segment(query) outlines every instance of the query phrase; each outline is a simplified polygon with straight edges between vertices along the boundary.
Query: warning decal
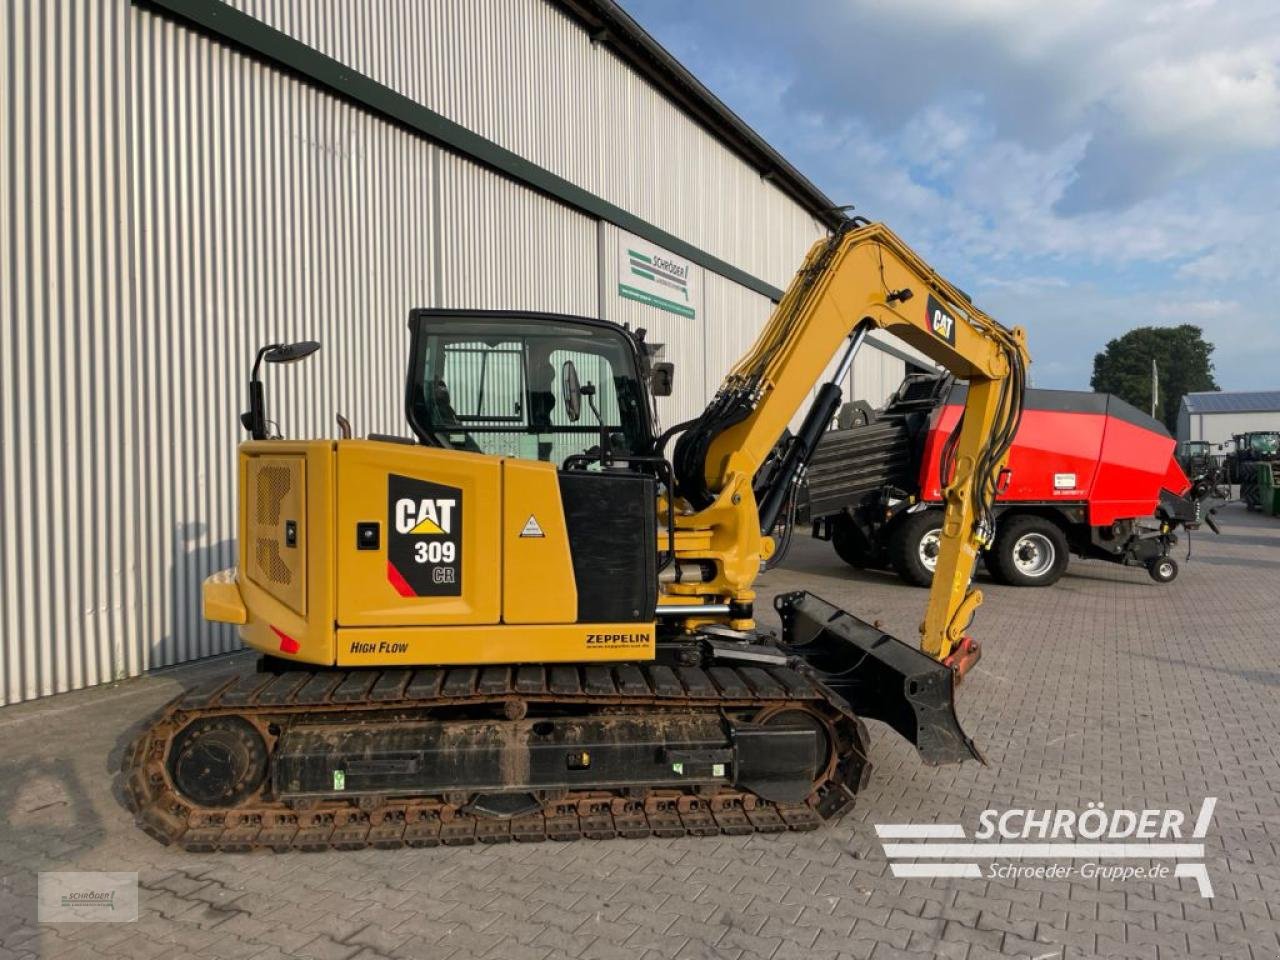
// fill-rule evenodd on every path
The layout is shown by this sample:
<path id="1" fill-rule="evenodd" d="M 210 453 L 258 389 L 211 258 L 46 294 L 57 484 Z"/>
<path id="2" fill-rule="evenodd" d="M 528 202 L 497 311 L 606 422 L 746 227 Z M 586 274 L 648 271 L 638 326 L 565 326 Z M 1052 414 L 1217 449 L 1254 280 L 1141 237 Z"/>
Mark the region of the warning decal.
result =
<path id="1" fill-rule="evenodd" d="M 460 596 L 462 592 L 461 572 L 462 524 L 462 491 L 458 488 L 390 473 L 388 477 L 388 527 L 387 578 L 399 593 L 405 597 Z"/>
<path id="2" fill-rule="evenodd" d="M 534 515 L 531 514 L 525 523 L 519 536 L 521 538 L 541 538 L 545 537 L 545 533 L 538 523 Z"/>

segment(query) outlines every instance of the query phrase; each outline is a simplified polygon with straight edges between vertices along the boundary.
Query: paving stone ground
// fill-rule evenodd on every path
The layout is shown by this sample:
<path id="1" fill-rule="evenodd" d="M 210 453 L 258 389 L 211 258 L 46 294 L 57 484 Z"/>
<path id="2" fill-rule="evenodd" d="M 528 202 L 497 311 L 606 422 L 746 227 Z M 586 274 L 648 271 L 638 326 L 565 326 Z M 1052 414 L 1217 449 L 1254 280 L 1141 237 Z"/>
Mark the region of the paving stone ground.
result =
<path id="1" fill-rule="evenodd" d="M 1197 534 L 1194 555 L 1173 585 L 1157 586 L 1143 570 L 1079 561 L 1054 589 L 1020 590 L 990 585 L 974 631 L 985 641 L 985 657 L 962 689 L 959 713 L 990 762 L 929 770 L 888 729 L 872 723 L 874 775 L 853 813 L 821 832 L 741 838 L 553 843 L 324 854 L 194 856 L 165 849 L 136 830 L 122 807 L 116 773 L 122 748 L 140 720 L 188 682 L 249 664 L 243 654 L 0 711 L 0 958 L 46 958 L 400 958 L 517 960 L 643 958 L 953 958 L 1222 957 L 1276 960 L 1280 953 L 1280 672 L 1275 653 L 1280 637 L 1280 522 L 1228 506 L 1221 513 L 1224 535 Z M 1131 881 L 895 878 L 875 836 L 874 823 L 959 822 L 972 834 L 981 810 L 1004 807 L 1197 807 L 1207 795 L 1219 798 L 1205 854 L 1216 897 L 1203 899 L 1192 880 Z M 763 594 L 805 588 L 912 639 L 927 595 L 884 574 L 852 572 L 823 544 L 798 540 L 787 565 L 764 576 Z M 142 911 L 136 924 L 38 924 L 35 895 L 38 872 L 53 870 L 138 871 Z"/>

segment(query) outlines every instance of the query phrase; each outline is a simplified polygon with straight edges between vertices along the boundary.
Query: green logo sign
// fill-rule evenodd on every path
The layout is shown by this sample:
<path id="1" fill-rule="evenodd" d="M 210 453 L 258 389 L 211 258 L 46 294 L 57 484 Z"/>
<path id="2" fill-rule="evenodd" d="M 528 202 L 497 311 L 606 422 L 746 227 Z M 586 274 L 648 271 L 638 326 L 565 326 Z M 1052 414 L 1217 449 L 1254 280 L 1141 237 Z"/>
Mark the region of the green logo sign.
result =
<path id="1" fill-rule="evenodd" d="M 696 317 L 696 290 L 694 284 L 693 266 L 690 262 L 628 234 L 622 234 L 619 247 L 619 276 L 618 293 L 621 297 L 650 305 L 664 311 L 691 319 Z"/>

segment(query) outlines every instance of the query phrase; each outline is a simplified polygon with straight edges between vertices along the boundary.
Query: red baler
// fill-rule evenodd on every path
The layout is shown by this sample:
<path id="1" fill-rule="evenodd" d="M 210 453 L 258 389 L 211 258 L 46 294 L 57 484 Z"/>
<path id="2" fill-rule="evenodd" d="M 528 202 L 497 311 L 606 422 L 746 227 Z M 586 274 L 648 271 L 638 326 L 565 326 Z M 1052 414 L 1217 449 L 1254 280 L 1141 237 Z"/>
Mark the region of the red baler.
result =
<path id="1" fill-rule="evenodd" d="M 1167 583 L 1177 575 L 1177 564 L 1169 554 L 1179 525 L 1191 529 L 1213 518 L 1201 510 L 1208 483 L 1191 483 L 1173 457 L 1175 442 L 1162 424 L 1113 395 L 1084 392 L 1028 389 L 1023 418 L 1008 458 L 1006 484 L 997 501 L 995 534 L 984 559 L 990 574 L 1001 582 L 1019 585 L 1050 585 L 1064 573 L 1071 553 L 1147 568 L 1154 580 Z M 931 580 L 942 516 L 940 463 L 943 448 L 961 416 L 964 388 L 944 378 L 916 374 L 907 378 L 882 412 L 863 411 L 859 423 L 826 433 L 810 464 L 807 479 L 807 514 L 816 537 L 831 540 L 839 556 L 857 566 L 891 566 L 907 581 L 925 586 Z"/>

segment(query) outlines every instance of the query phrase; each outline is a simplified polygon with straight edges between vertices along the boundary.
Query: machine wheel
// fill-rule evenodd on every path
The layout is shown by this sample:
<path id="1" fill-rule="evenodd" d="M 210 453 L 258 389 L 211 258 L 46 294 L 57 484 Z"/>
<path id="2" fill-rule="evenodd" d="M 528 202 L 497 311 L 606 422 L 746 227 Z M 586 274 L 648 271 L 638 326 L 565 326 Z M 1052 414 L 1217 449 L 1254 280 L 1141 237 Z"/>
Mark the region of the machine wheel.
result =
<path id="1" fill-rule="evenodd" d="M 870 562 L 870 547 L 865 537 L 855 524 L 852 519 L 845 515 L 841 515 L 833 522 L 831 541 L 834 549 L 839 558 L 854 568 L 863 568 Z"/>
<path id="2" fill-rule="evenodd" d="M 1152 579 L 1158 583 L 1168 583 L 1174 580 L 1177 576 L 1179 568 L 1175 560 L 1166 556 L 1157 556 L 1148 561 L 1147 569 Z"/>
<path id="3" fill-rule="evenodd" d="M 907 514 L 896 523 L 889 536 L 888 551 L 891 564 L 902 579 L 916 586 L 927 587 L 931 585 L 939 551 L 942 521 L 941 511 L 925 510 L 917 513 Z"/>
<path id="4" fill-rule="evenodd" d="M 1056 582 L 1066 570 L 1069 560 L 1067 539 L 1061 528 L 1050 520 L 1036 515 L 1018 515 L 1003 519 L 999 522 L 994 544 L 986 557 L 988 569 L 998 582 L 1016 586 L 1048 586 Z"/>
<path id="5" fill-rule="evenodd" d="M 1241 488 L 1240 495 L 1247 509 L 1251 511 L 1260 509 L 1260 505 L 1258 485 L 1258 463 L 1246 461 L 1238 465 L 1238 481 Z"/>
<path id="6" fill-rule="evenodd" d="M 264 781 L 267 771 L 267 749 L 260 734 L 247 720 L 236 716 L 197 718 L 176 736 L 169 758 L 169 774 L 179 793 L 195 803 L 213 807 L 233 807 L 256 791 Z"/>

